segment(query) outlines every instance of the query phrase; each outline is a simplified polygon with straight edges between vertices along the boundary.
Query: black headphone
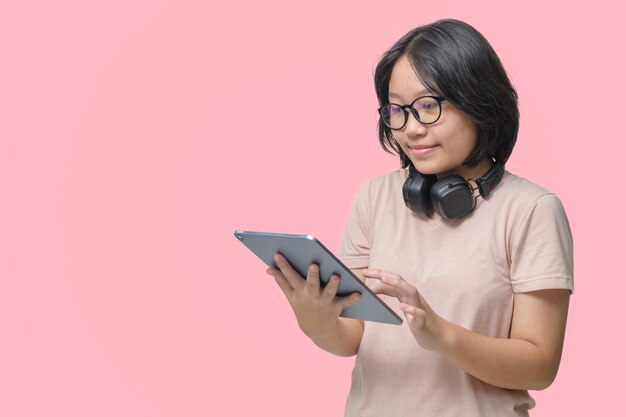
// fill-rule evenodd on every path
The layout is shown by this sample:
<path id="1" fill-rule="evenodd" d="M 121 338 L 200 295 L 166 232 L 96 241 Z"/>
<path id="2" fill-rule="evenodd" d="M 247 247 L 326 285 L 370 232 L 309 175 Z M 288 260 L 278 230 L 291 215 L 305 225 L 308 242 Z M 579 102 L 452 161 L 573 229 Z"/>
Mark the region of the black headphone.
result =
<path id="1" fill-rule="evenodd" d="M 478 189 L 480 196 L 485 197 L 490 193 L 501 180 L 504 173 L 504 166 L 496 161 L 487 173 L 482 178 L 466 180 L 458 175 L 451 175 L 438 180 L 436 175 L 424 175 L 418 172 L 411 162 L 409 176 L 404 183 L 402 191 L 406 206 L 417 214 L 430 216 L 434 210 L 442 217 L 446 219 L 454 219 L 462 217 L 472 211 L 476 205 L 476 200 L 473 196 L 474 190 Z M 477 186 L 471 187 L 470 181 L 474 182 Z"/>

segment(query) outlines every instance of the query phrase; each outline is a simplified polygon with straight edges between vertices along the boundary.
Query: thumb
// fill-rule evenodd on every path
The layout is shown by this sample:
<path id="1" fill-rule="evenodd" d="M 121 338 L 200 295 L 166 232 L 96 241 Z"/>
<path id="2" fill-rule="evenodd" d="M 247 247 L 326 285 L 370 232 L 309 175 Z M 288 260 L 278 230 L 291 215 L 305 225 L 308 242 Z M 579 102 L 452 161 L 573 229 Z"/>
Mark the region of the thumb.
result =
<path id="1" fill-rule="evenodd" d="M 341 297 L 336 300 L 336 305 L 342 309 L 353 305 L 357 303 L 361 298 L 361 294 L 360 294 L 356 292 L 354 293 L 353 293 L 348 296 Z"/>

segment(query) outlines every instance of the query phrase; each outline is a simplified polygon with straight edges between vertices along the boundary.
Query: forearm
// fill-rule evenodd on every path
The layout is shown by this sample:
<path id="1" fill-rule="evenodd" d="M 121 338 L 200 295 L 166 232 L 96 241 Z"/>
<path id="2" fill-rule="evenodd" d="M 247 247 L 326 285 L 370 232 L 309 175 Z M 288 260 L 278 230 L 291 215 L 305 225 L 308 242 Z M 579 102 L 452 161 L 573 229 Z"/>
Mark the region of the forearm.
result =
<path id="1" fill-rule="evenodd" d="M 327 351 L 335 355 L 344 357 L 353 356 L 357 353 L 363 334 L 363 323 L 357 320 L 339 317 L 332 328 L 323 334 L 317 335 L 308 335 L 315 344 L 322 349 Z"/>
<path id="2" fill-rule="evenodd" d="M 526 340 L 490 337 L 478 334 L 454 324 L 441 319 L 443 332 L 441 343 L 436 350 L 451 363 L 477 378 L 483 381 L 496 386 L 509 389 L 526 389 L 539 390 L 547 388 L 555 378 L 561 356 L 550 355 L 538 346 Z"/>
<path id="3" fill-rule="evenodd" d="M 413 285 L 409 284 L 399 275 L 379 270 L 363 270 L 364 277 L 376 279 L 381 282 L 373 288 L 375 293 L 396 297 L 400 300 L 400 309 L 404 311 L 409 329 L 413 334 L 418 344 L 424 349 L 437 352 L 453 364 L 479 379 L 494 386 L 511 389 L 545 389 L 552 383 L 557 373 L 562 353 L 570 293 L 569 289 L 548 289 L 514 294 L 515 306 L 511 320 L 510 338 L 493 338 L 475 333 L 449 322 L 437 315 Z"/>

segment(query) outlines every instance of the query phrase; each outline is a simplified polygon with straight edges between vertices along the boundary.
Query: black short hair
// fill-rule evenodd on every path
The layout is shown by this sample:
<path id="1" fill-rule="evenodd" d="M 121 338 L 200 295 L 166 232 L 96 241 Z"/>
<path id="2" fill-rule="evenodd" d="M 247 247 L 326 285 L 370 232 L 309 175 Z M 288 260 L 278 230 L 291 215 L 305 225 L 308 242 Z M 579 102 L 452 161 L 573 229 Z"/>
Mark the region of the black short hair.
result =
<path id="1" fill-rule="evenodd" d="M 444 97 L 472 120 L 477 128 L 477 146 L 463 164 L 471 168 L 489 156 L 505 165 L 515 145 L 519 127 L 519 113 L 517 95 L 498 56 L 483 35 L 467 23 L 453 19 L 445 19 L 411 30 L 400 39 L 382 56 L 375 70 L 375 88 L 380 106 L 389 103 L 389 83 L 393 67 L 400 57 L 406 55 L 421 82 L 433 93 Z M 393 137 L 391 130 L 379 119 L 378 126 L 380 144 L 387 152 L 399 154 L 403 169 L 411 163 Z"/>

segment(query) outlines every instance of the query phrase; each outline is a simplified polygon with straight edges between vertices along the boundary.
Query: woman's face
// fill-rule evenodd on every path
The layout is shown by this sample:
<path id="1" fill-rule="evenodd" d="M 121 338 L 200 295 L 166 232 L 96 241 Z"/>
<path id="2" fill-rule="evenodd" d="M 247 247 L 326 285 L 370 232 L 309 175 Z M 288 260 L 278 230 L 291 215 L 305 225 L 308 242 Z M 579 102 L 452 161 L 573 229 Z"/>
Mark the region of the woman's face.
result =
<path id="1" fill-rule="evenodd" d="M 417 121 L 411 113 L 404 128 L 392 131 L 395 139 L 418 171 L 423 174 L 437 174 L 438 178 L 453 174 L 460 175 L 466 178 L 477 178 L 481 176 L 489 169 L 490 163 L 487 159 L 472 169 L 465 167 L 463 163 L 474 149 L 477 141 L 477 135 L 474 123 L 463 113 L 448 101 L 442 101 L 441 106 L 441 115 L 438 121 L 432 124 L 424 125 Z M 389 102 L 402 105 L 411 104 L 416 98 L 426 95 L 437 95 L 430 91 L 422 84 L 405 55 L 396 62 L 393 68 L 389 85 Z"/>

